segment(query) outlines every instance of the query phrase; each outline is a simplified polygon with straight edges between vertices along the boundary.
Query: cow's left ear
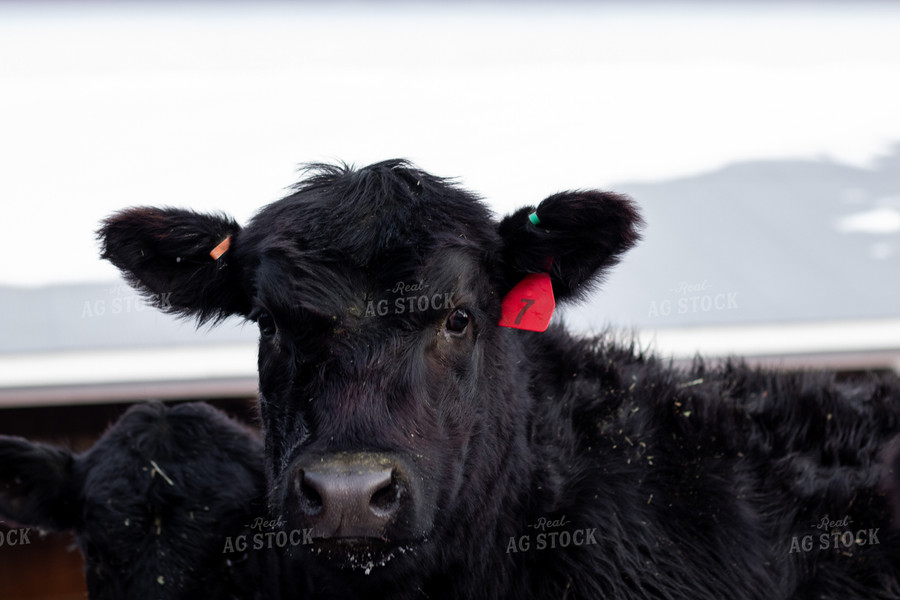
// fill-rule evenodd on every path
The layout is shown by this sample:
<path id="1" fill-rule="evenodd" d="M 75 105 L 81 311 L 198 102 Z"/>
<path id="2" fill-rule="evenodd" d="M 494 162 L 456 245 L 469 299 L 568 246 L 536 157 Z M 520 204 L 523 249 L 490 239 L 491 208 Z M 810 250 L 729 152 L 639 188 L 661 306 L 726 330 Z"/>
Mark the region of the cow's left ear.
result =
<path id="1" fill-rule="evenodd" d="M 101 257 L 109 260 L 121 271 L 128 282 L 142 293 L 152 305 L 164 311 L 194 317 L 201 323 L 211 319 L 221 319 L 232 314 L 247 315 L 249 307 L 240 282 L 240 266 L 235 258 L 235 250 L 239 243 L 240 226 L 232 219 L 222 214 L 205 214 L 183 209 L 137 207 L 124 210 L 107 218 L 97 233 L 102 246 Z"/>
<path id="2" fill-rule="evenodd" d="M 74 472 L 75 458 L 69 451 L 40 443 L 31 442 L 22 438 L 0 435 L 0 515 L 26 526 L 33 526 L 58 531 L 70 529 L 74 526 L 78 512 L 77 508 L 81 495 L 74 483 Z"/>
<path id="3" fill-rule="evenodd" d="M 562 301 L 582 299 L 619 260 L 622 254 L 634 245 L 640 238 L 639 230 L 643 225 L 638 209 L 628 197 L 608 192 L 592 191 L 571 191 L 551 195 L 536 207 L 525 207 L 506 217 L 500 222 L 498 230 L 503 241 L 502 259 L 505 293 L 529 273 L 549 272 L 555 298 Z"/>

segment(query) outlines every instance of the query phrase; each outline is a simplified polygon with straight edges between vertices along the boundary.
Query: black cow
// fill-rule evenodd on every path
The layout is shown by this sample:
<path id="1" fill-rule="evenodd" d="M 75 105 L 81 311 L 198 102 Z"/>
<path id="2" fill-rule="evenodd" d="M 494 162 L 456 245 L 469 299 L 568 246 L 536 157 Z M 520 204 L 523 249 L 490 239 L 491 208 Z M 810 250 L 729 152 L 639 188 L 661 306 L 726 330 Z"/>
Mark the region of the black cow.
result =
<path id="1" fill-rule="evenodd" d="M 281 579 L 280 598 L 483 598 L 679 599 L 900 598 L 898 536 L 887 528 L 887 505 L 879 490 L 879 451 L 897 431 L 900 385 L 896 378 L 874 376 L 843 384 L 827 373 L 780 374 L 751 370 L 739 362 L 679 371 L 610 335 L 576 340 L 557 324 L 542 333 L 551 303 L 547 286 L 561 303 L 581 299 L 637 240 L 641 221 L 633 202 L 623 196 L 596 191 L 561 192 L 496 222 L 478 198 L 398 159 L 359 169 L 315 165 L 291 195 L 262 209 L 244 229 L 227 217 L 174 209 L 134 208 L 111 216 L 100 231 L 104 254 L 150 299 L 166 298 L 165 309 L 204 321 L 236 314 L 259 323 L 259 371 L 270 500 L 289 527 L 312 529 L 312 544 L 288 549 L 293 566 Z"/>
<path id="2" fill-rule="evenodd" d="M 265 511 L 265 486 L 262 443 L 252 432 L 203 402 L 168 407 L 156 402 L 132 406 L 85 454 L 77 455 L 58 447 L 0 435 L 0 514 L 22 524 L 56 531 L 73 530 L 85 560 L 87 586 L 91 600 L 166 600 L 206 598 L 217 600 L 258 597 L 256 580 L 269 558 L 244 552 L 223 552 L 225 535 L 241 536 Z"/>

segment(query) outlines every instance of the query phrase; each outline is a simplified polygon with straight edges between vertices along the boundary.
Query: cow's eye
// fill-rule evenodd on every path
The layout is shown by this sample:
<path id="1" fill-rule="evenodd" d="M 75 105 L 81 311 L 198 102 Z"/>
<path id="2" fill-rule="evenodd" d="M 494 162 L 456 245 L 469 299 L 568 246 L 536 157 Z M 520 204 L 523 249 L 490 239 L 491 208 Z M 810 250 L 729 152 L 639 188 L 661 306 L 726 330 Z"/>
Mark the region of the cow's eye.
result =
<path id="1" fill-rule="evenodd" d="M 461 334 L 465 332 L 470 320 L 469 314 L 463 308 L 458 308 L 453 310 L 446 320 L 446 329 L 450 332 L 456 334 Z"/>
<path id="2" fill-rule="evenodd" d="M 267 312 L 261 312 L 257 318 L 257 323 L 262 336 L 269 337 L 275 334 L 276 330 L 276 326 L 273 318 Z"/>

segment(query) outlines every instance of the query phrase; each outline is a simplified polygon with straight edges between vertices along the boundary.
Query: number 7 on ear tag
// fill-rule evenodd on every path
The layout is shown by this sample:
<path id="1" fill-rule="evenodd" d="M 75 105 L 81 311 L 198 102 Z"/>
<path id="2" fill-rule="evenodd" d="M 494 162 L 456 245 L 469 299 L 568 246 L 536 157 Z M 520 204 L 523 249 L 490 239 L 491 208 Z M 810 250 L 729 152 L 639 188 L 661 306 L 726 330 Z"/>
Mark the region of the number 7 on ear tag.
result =
<path id="1" fill-rule="evenodd" d="M 497 325 L 502 326 L 538 332 L 547 330 L 555 305 L 551 281 L 548 273 L 534 273 L 526 276 L 503 298 L 501 309 L 501 317 Z"/>

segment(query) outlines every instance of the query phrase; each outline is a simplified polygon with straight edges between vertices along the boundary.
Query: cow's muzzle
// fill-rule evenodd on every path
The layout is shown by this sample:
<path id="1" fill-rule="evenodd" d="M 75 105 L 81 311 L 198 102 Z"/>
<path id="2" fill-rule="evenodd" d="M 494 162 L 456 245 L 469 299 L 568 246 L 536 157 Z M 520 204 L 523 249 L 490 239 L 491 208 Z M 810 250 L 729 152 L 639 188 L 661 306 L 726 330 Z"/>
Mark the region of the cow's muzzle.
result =
<path id="1" fill-rule="evenodd" d="M 389 530 L 409 497 L 404 475 L 399 466 L 382 456 L 370 454 L 343 454 L 303 462 L 293 469 L 287 500 L 306 527 L 311 527 L 313 539 L 370 540 L 374 539 L 387 540 Z"/>

